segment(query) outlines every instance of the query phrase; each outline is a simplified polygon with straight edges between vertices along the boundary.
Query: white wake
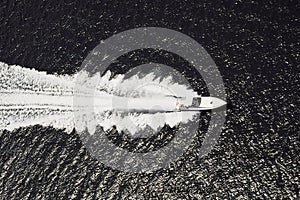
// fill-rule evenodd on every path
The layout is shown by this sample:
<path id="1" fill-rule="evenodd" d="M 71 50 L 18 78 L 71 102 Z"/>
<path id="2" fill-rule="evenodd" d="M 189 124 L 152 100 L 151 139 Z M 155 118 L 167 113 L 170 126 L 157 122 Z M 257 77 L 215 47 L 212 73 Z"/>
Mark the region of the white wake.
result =
<path id="1" fill-rule="evenodd" d="M 56 128 L 65 128 L 68 132 L 75 127 L 78 129 L 83 129 L 88 128 L 90 133 L 94 133 L 95 125 L 100 125 L 105 129 L 109 129 L 115 125 L 119 131 L 126 130 L 133 134 L 146 128 L 151 127 L 155 131 L 167 124 L 172 127 L 181 122 L 186 122 L 192 119 L 195 113 L 189 112 L 183 115 L 179 112 L 174 112 L 178 100 L 171 96 L 184 96 L 183 104 L 190 104 L 196 93 L 187 86 L 178 84 L 173 81 L 171 77 L 166 77 L 161 80 L 156 77 L 151 73 L 141 77 L 137 75 L 125 79 L 123 74 L 110 79 L 111 75 L 108 71 L 102 78 L 99 73 L 91 76 L 86 72 L 81 72 L 72 76 L 68 75 L 58 76 L 14 65 L 10 66 L 0 61 L 0 129 L 12 130 L 19 127 L 40 124 L 46 126 L 52 126 Z M 85 115 L 85 110 L 93 110 L 89 115 Z M 89 125 L 89 121 L 93 121 L 92 125 Z"/>

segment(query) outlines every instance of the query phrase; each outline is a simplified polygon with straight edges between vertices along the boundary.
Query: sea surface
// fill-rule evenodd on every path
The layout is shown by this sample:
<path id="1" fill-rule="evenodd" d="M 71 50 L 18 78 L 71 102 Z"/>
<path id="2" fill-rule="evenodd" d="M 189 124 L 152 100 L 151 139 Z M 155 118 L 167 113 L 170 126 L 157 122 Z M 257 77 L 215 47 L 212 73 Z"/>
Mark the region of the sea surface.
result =
<path id="1" fill-rule="evenodd" d="M 226 120 L 217 144 L 207 156 L 200 158 L 199 153 L 211 112 L 203 112 L 200 128 L 188 150 L 176 161 L 171 163 L 167 168 L 148 173 L 132 174 L 110 168 L 98 162 L 86 149 L 76 131 L 70 131 L 37 125 L 18 128 L 12 131 L 0 131 L 0 199 L 294 199 L 299 198 L 299 156 L 300 152 L 299 109 L 299 16 L 299 2 L 295 1 L 189 1 L 67 1 L 17 1 L 5 0 L 0 2 L 0 61 L 12 65 L 17 65 L 54 74 L 72 75 L 77 72 L 88 53 L 102 41 L 119 32 L 140 27 L 162 27 L 176 30 L 192 37 L 206 49 L 216 63 L 223 79 L 226 90 L 227 101 Z M 200 75 L 196 73 L 184 59 L 171 53 L 160 50 L 144 49 L 123 55 L 109 67 L 114 74 L 121 74 L 134 67 L 145 63 L 154 62 L 165 64 L 178 70 L 190 83 L 195 92 L 207 95 L 208 91 Z M 161 132 L 148 139 L 138 139 L 114 132 L 108 133 L 111 141 L 120 147 L 135 152 L 154 151 L 170 142 L 175 135 L 171 127 L 165 127 Z"/>

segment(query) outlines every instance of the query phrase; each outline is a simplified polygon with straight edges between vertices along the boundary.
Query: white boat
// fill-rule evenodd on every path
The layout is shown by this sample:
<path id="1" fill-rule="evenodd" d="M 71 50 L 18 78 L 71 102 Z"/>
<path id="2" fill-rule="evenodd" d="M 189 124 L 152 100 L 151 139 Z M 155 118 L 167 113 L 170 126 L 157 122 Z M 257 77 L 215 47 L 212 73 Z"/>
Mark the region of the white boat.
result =
<path id="1" fill-rule="evenodd" d="M 214 109 L 219 108 L 226 105 L 226 103 L 225 101 L 215 97 L 209 97 L 211 96 L 204 97 L 200 96 L 198 97 L 194 97 L 190 106 L 186 106 L 181 103 L 179 98 L 176 105 L 176 110 L 179 111 L 195 111 L 210 110 Z"/>

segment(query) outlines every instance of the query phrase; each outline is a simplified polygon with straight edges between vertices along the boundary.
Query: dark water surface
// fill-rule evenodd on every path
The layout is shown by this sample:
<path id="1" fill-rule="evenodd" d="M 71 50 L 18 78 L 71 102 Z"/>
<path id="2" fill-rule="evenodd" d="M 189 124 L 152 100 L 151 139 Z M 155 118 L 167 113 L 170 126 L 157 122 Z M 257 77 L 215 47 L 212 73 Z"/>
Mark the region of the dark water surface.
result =
<path id="1" fill-rule="evenodd" d="M 122 31 L 138 27 L 153 26 L 169 28 L 189 35 L 201 44 L 209 53 L 219 67 L 226 88 L 228 107 L 226 121 L 218 144 L 210 154 L 204 158 L 199 159 L 197 150 L 201 147 L 202 135 L 198 134 L 193 144 L 181 159 L 171 164 L 169 168 L 146 174 L 130 174 L 113 170 L 98 163 L 86 150 L 79 137 L 75 132 L 67 133 L 47 127 L 38 126 L 23 128 L 10 132 L 0 132 L 0 199 L 202 199 L 295 199 L 299 193 L 300 182 L 299 177 L 299 139 L 299 19 L 296 14 L 299 9 L 299 1 L 262 1 L 221 1 L 217 3 L 210 1 L 163 1 L 126 2 L 116 1 L 11 1 L 5 0 L 0 2 L 0 61 L 58 74 L 72 74 L 76 72 L 87 55 L 102 40 Z M 129 56 L 121 58 L 114 68 L 119 73 L 125 70 L 127 66 L 134 66 L 154 60 L 166 64 L 168 59 L 184 68 L 184 61 L 163 52 L 134 52 Z M 186 74 L 196 91 L 202 92 L 198 77 L 186 68 Z M 135 146 L 129 146 L 125 138 L 120 145 L 134 150 Z M 165 140 L 168 136 L 167 130 L 161 138 Z M 149 140 L 143 141 L 146 148 Z"/>

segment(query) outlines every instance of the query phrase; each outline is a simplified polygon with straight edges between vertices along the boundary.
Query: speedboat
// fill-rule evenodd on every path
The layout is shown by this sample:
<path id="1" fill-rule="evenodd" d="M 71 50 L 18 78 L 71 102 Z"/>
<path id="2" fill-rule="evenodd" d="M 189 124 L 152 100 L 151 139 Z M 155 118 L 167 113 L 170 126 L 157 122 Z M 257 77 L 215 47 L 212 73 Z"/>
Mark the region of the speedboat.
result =
<path id="1" fill-rule="evenodd" d="M 214 97 L 207 96 L 205 97 L 200 96 L 198 97 L 193 97 L 192 103 L 190 106 L 186 106 L 181 103 L 179 98 L 176 104 L 176 110 L 179 111 L 195 111 L 210 110 L 214 109 L 219 108 L 226 105 L 226 103 L 224 100 Z"/>

